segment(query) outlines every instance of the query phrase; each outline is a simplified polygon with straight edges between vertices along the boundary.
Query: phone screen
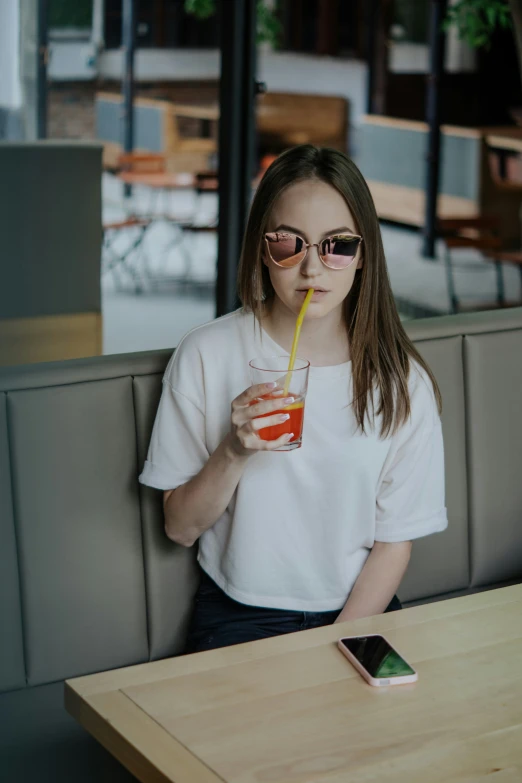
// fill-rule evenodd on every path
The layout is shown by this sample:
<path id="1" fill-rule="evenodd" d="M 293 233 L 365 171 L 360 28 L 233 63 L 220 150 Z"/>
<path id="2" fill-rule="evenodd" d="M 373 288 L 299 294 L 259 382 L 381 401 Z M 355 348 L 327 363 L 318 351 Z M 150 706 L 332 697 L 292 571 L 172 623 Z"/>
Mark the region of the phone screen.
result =
<path id="1" fill-rule="evenodd" d="M 340 642 L 348 649 L 372 677 L 377 679 L 398 677 L 415 674 L 412 668 L 389 644 L 382 636 L 344 638 Z"/>

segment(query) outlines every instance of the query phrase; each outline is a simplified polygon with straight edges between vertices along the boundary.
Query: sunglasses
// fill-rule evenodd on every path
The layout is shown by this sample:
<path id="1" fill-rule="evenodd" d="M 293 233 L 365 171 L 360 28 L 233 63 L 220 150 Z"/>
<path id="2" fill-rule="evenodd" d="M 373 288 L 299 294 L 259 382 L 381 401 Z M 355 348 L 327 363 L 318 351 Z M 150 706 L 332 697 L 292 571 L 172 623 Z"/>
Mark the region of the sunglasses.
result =
<path id="1" fill-rule="evenodd" d="M 307 243 L 298 235 L 285 231 L 275 231 L 277 232 L 266 233 L 264 237 L 270 259 L 277 265 L 284 268 L 291 268 L 300 264 L 306 257 L 310 247 L 316 246 L 322 263 L 329 268 L 338 270 L 347 268 L 353 263 L 363 240 L 361 236 L 348 233 L 340 233 L 325 237 L 318 243 Z"/>

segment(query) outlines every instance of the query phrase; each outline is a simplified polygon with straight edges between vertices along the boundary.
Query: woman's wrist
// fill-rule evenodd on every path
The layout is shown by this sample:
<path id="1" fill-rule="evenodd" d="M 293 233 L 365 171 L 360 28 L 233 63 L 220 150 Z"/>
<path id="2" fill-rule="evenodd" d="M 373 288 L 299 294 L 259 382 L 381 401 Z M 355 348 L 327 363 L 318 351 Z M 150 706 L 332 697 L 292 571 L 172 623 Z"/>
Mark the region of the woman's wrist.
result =
<path id="1" fill-rule="evenodd" d="M 239 441 L 232 433 L 228 433 L 222 442 L 223 452 L 228 461 L 233 464 L 241 465 L 246 463 L 253 452 L 249 453 L 244 451 Z"/>

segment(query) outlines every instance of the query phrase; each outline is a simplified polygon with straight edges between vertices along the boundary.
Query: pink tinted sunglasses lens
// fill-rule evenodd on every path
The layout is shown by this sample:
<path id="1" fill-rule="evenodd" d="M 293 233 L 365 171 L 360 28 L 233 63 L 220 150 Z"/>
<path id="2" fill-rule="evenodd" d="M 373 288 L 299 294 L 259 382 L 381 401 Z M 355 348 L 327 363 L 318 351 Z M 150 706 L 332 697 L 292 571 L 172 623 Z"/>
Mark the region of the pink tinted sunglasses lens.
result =
<path id="1" fill-rule="evenodd" d="M 361 241 L 359 237 L 347 235 L 345 236 L 341 235 L 326 238 L 320 244 L 320 253 L 325 264 L 329 267 L 335 269 L 340 269 L 348 267 L 355 259 Z"/>
<path id="2" fill-rule="evenodd" d="M 291 267 L 300 263 L 303 259 L 306 253 L 306 248 L 304 242 L 301 237 L 287 232 L 274 232 L 265 234 L 270 255 L 273 261 L 280 266 Z"/>

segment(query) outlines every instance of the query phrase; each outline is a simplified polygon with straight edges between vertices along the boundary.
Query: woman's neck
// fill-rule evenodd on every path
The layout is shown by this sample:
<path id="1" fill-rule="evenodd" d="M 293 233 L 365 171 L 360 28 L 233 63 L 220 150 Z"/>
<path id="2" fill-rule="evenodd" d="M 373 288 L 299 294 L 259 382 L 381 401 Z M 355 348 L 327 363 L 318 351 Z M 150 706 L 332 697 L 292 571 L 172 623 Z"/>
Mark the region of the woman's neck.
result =
<path id="1" fill-rule="evenodd" d="M 328 366 L 337 365 L 349 361 L 350 357 L 348 336 L 342 312 L 340 308 L 319 319 L 305 319 L 302 325 L 298 351 L 299 356 L 309 360 L 312 366 Z M 296 322 L 296 316 L 276 299 L 261 309 L 260 321 L 263 328 L 274 341 L 287 351 L 291 351 Z"/>

